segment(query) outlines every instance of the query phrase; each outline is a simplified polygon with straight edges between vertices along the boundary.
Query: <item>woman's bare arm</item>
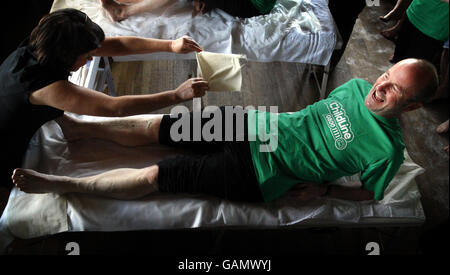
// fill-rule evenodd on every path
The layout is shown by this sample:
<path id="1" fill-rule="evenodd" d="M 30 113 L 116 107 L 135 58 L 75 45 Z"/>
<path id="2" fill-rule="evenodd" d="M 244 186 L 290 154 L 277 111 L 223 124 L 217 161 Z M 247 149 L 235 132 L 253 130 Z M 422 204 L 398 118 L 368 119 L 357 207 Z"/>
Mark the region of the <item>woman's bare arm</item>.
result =
<path id="1" fill-rule="evenodd" d="M 93 55 L 100 56 L 120 56 L 136 54 L 144 54 L 158 52 L 167 52 L 180 53 L 182 54 L 192 52 L 198 52 L 202 51 L 201 46 L 191 38 L 187 36 L 184 36 L 175 40 L 166 40 L 128 36 L 123 36 L 119 37 L 107 37 L 102 44 L 101 47 L 96 50 Z"/>
<path id="2" fill-rule="evenodd" d="M 58 81 L 32 93 L 29 98 L 30 102 L 35 105 L 47 105 L 62 110 L 74 113 L 94 116 L 117 117 L 129 116 L 147 113 L 197 97 L 203 96 L 209 88 L 207 81 L 200 78 L 194 78 L 188 80 L 179 86 L 177 89 L 150 95 L 144 95 L 112 97 L 97 91 L 85 88 L 66 81 Z"/>

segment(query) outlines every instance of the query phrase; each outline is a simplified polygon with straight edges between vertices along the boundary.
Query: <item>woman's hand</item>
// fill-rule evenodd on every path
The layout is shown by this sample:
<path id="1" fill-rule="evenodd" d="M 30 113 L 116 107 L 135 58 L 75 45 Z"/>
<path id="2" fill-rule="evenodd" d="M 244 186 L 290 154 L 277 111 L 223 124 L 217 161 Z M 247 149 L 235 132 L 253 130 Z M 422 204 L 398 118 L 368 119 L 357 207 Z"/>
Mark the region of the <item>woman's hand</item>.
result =
<path id="1" fill-rule="evenodd" d="M 172 41 L 170 46 L 173 53 L 177 53 L 184 54 L 195 51 L 195 52 L 199 52 L 203 51 L 202 47 L 195 41 L 190 37 L 188 36 L 184 36 L 180 38 Z"/>
<path id="2" fill-rule="evenodd" d="M 302 184 L 299 184 L 289 191 L 289 195 L 298 199 L 302 201 L 309 201 L 318 197 L 320 197 L 326 194 L 327 190 L 327 186 L 323 184 L 311 183 L 306 183 Z"/>
<path id="3" fill-rule="evenodd" d="M 205 95 L 207 90 L 209 90 L 209 85 L 207 81 L 201 78 L 191 78 L 180 85 L 175 91 L 175 93 L 177 97 L 180 101 L 184 101 L 189 100 L 195 97 L 201 97 Z"/>

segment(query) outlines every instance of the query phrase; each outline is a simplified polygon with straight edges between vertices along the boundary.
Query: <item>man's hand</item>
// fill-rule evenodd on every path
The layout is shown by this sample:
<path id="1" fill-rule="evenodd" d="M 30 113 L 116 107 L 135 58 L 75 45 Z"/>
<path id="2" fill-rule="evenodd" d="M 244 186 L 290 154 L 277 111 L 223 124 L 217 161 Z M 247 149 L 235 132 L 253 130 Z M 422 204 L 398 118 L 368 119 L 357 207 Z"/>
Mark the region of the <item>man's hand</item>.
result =
<path id="1" fill-rule="evenodd" d="M 299 184 L 289 191 L 289 195 L 298 199 L 302 201 L 309 201 L 324 195 L 327 191 L 327 186 L 323 184 L 311 183 L 302 183 L 304 184 Z"/>
<path id="2" fill-rule="evenodd" d="M 195 52 L 199 52 L 203 51 L 202 47 L 195 41 L 190 37 L 188 36 L 184 36 L 180 38 L 172 41 L 170 46 L 173 53 L 177 53 L 184 54 L 189 53 L 195 51 Z"/>
<path id="3" fill-rule="evenodd" d="M 177 97 L 180 101 L 184 101 L 189 100 L 195 97 L 203 97 L 206 93 L 207 90 L 209 90 L 209 85 L 207 81 L 201 78 L 191 78 L 180 85 L 175 91 Z"/>

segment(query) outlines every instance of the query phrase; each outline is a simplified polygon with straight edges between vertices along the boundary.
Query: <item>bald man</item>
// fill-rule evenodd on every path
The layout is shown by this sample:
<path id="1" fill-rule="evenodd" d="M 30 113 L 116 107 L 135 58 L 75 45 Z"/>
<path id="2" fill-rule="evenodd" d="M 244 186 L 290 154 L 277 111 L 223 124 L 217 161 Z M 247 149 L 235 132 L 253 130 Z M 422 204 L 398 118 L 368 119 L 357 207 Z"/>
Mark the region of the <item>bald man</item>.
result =
<path id="1" fill-rule="evenodd" d="M 67 119 L 59 122 L 67 138 L 71 139 L 88 138 L 100 138 L 114 141 L 127 146 L 137 146 L 155 143 L 172 146 L 193 146 L 202 150 L 198 155 L 182 155 L 172 159 L 162 161 L 144 169 L 120 169 L 85 178 L 74 178 L 46 175 L 28 169 L 16 169 L 12 177 L 14 184 L 22 190 L 31 193 L 55 192 L 61 194 L 74 192 L 95 194 L 120 199 L 137 199 L 156 191 L 174 193 L 203 193 L 234 201 L 257 202 L 270 202 L 289 192 L 300 200 L 309 200 L 323 195 L 348 200 L 383 200 L 384 191 L 398 170 L 404 159 L 404 144 L 398 118 L 402 113 L 420 108 L 436 91 L 438 84 L 437 72 L 433 65 L 424 60 L 408 59 L 396 64 L 380 77 L 374 85 L 360 79 L 354 79 L 334 90 L 328 98 L 315 103 L 300 111 L 293 113 L 274 114 L 250 110 L 244 115 L 246 133 L 241 141 L 224 142 L 217 140 L 213 142 L 202 141 L 196 142 L 172 140 L 171 130 L 179 118 L 164 116 L 150 120 L 129 118 L 110 122 L 94 123 Z M 277 131 L 271 131 L 279 143 L 273 151 L 262 151 L 263 138 L 252 139 L 251 129 L 257 124 L 261 126 L 261 122 L 277 126 Z M 347 188 L 326 184 L 339 178 L 360 173 L 360 188 Z"/>

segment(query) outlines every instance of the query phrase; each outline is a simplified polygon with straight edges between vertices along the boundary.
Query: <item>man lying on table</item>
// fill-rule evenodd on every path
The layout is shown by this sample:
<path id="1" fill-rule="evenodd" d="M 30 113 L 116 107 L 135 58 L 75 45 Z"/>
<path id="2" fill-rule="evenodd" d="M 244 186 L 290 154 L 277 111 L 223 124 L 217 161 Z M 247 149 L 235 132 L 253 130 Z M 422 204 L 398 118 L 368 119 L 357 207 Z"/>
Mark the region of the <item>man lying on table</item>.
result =
<path id="1" fill-rule="evenodd" d="M 227 108 L 220 108 L 201 119 L 202 140 L 192 141 L 194 136 L 201 133 L 193 132 L 196 113 L 186 114 L 180 118 L 167 115 L 154 118 L 126 118 L 103 122 L 86 122 L 67 117 L 58 121 L 67 139 L 98 138 L 110 140 L 126 146 L 140 146 L 158 143 L 164 145 L 190 148 L 199 154 L 180 155 L 143 169 L 119 169 L 88 177 L 81 178 L 47 175 L 26 169 L 16 169 L 12 177 L 14 184 L 24 192 L 33 193 L 90 193 L 118 199 L 138 199 L 156 191 L 174 193 L 198 193 L 207 194 L 234 201 L 257 202 L 269 202 L 282 196 L 289 190 L 302 201 L 322 196 L 327 196 L 349 200 L 383 200 L 384 191 L 398 170 L 404 159 L 404 144 L 398 118 L 401 113 L 419 108 L 434 94 L 438 85 L 438 77 L 434 66 L 425 60 L 407 59 L 396 64 L 380 77 L 374 85 L 360 79 L 354 79 L 334 90 L 328 98 L 315 103 L 298 112 L 276 114 L 251 110 L 234 114 L 234 128 L 232 140 L 226 138 L 225 118 L 227 114 Z M 352 175 L 360 173 L 361 188 L 351 188 L 325 184 L 344 176 Z M 188 141 L 178 141 L 180 125 L 187 122 L 191 127 Z M 208 129 L 221 134 L 216 140 L 204 139 Z M 219 121 L 218 127 L 211 126 Z M 238 128 L 243 125 L 243 131 Z"/>

